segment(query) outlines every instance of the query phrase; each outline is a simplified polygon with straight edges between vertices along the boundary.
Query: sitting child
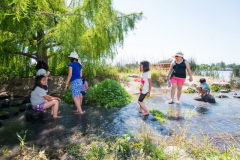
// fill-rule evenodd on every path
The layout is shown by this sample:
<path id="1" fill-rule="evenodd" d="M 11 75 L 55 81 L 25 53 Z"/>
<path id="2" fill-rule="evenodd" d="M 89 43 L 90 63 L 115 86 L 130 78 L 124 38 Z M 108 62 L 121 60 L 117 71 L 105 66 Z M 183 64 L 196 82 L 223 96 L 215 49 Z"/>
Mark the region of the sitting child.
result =
<path id="1" fill-rule="evenodd" d="M 198 92 L 199 90 L 199 96 L 201 93 L 201 96 L 206 96 L 206 94 L 209 98 L 210 94 L 210 87 L 208 83 L 206 83 L 206 79 L 205 78 L 201 78 L 200 81 L 200 83 L 198 87 L 197 85 Z"/>
<path id="2" fill-rule="evenodd" d="M 83 85 L 82 85 L 80 93 L 81 105 L 82 103 L 83 97 L 86 93 L 88 88 L 88 82 L 86 80 L 84 75 L 83 74 L 82 79 Z"/>
<path id="3" fill-rule="evenodd" d="M 46 87 L 47 82 L 46 81 L 46 77 L 43 75 L 41 75 L 36 77 L 35 85 L 32 92 L 31 93 L 31 98 L 30 98 L 33 109 L 37 111 L 43 111 L 43 110 L 51 107 L 51 116 L 52 114 L 54 118 L 57 118 L 58 109 L 59 105 L 59 102 L 61 102 L 61 99 L 57 97 L 52 97 L 47 95 L 46 93 L 47 85 Z"/>

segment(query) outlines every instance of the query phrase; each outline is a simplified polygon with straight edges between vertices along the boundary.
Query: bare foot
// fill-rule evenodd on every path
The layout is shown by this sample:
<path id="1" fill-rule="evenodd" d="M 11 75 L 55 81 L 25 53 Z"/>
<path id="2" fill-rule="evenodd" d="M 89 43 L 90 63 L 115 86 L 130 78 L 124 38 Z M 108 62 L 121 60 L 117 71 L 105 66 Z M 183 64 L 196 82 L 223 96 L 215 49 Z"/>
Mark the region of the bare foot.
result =
<path id="1" fill-rule="evenodd" d="M 141 116 L 145 116 L 149 115 L 149 112 L 144 113 L 140 114 Z"/>
<path id="2" fill-rule="evenodd" d="M 52 115 L 53 115 L 52 111 L 51 114 Z M 60 111 L 57 112 L 60 113 Z"/>
<path id="3" fill-rule="evenodd" d="M 142 109 L 141 110 L 140 108 L 139 113 L 142 113 Z"/>
<path id="4" fill-rule="evenodd" d="M 177 102 L 179 105 L 181 103 L 178 99 Z"/>

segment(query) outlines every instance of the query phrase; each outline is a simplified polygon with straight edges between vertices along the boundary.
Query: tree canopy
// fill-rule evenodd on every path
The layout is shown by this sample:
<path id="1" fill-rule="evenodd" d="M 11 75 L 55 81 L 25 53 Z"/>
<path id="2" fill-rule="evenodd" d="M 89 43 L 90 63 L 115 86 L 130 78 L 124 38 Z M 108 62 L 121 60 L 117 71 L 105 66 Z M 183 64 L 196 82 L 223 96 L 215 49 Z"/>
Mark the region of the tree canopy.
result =
<path id="1" fill-rule="evenodd" d="M 113 58 L 117 52 L 116 48 L 123 45 L 125 35 L 127 35 L 128 31 L 135 29 L 136 22 L 142 19 L 142 13 L 136 13 L 126 14 L 116 11 L 113 6 L 112 0 L 72 0 L 68 5 L 65 0 L 0 0 L 0 31 L 1 35 L 0 42 L 0 65 L 6 67 L 26 69 L 31 65 L 31 59 L 46 61 L 53 70 L 63 67 L 67 68 L 66 66 L 69 61 L 68 56 L 74 50 L 78 53 L 82 63 L 87 65 L 94 71 L 94 64 L 100 60 L 106 58 Z"/>

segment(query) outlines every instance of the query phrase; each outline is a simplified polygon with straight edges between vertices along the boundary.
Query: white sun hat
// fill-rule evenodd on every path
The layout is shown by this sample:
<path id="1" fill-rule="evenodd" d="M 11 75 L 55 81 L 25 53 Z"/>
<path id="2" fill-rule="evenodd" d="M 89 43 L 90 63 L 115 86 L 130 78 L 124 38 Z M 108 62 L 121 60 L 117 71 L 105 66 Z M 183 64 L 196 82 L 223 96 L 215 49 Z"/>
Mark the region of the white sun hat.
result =
<path id="1" fill-rule="evenodd" d="M 176 57 L 174 56 L 178 56 L 183 57 L 184 54 L 181 52 L 177 52 L 176 54 L 171 57 L 174 58 Z"/>
<path id="2" fill-rule="evenodd" d="M 75 52 L 71 52 L 70 56 L 67 56 L 73 58 L 78 59 L 78 54 L 74 51 Z"/>

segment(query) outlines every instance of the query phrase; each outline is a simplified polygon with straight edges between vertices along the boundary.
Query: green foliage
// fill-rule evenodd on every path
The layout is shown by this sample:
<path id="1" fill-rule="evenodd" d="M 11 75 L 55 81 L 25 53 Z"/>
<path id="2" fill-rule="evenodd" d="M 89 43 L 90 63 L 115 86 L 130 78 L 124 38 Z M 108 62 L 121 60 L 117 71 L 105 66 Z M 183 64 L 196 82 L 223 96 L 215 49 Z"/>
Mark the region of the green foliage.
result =
<path id="1" fill-rule="evenodd" d="M 0 26 L 0 67 L 10 68 L 16 70 L 23 68 L 23 70 L 27 70 L 32 63 L 32 59 L 39 60 L 43 60 L 48 62 L 50 69 L 52 75 L 67 75 L 69 59 L 68 56 L 74 50 L 78 53 L 82 64 L 88 66 L 93 74 L 96 73 L 95 64 L 104 59 L 113 59 L 117 52 L 117 47 L 122 46 L 124 41 L 124 37 L 130 30 L 134 30 L 136 23 L 142 19 L 142 13 L 137 13 L 125 14 L 114 10 L 112 0 L 72 0 L 68 6 L 67 1 L 63 0 L 54 1 L 54 0 L 29 1 L 23 0 L 1 0 L 0 3 L 5 4 L 1 6 Z M 21 76 L 22 74 L 17 72 L 16 76 Z M 27 76 L 30 76 L 29 72 L 26 72 Z M 10 7 L 4 7 L 4 5 L 8 6 Z"/>
<path id="2" fill-rule="evenodd" d="M 123 75 L 125 76 L 121 77 L 121 80 L 124 82 L 129 82 L 130 80 L 128 76 L 127 75 Z"/>
<path id="3" fill-rule="evenodd" d="M 183 93 L 195 93 L 195 90 L 191 88 L 189 88 L 185 90 L 182 90 Z"/>
<path id="4" fill-rule="evenodd" d="M 62 97 L 64 101 L 68 102 L 69 103 L 74 103 L 73 99 L 72 98 L 71 87 L 68 87 L 67 90 Z"/>
<path id="5" fill-rule="evenodd" d="M 155 82 L 159 85 L 165 83 L 165 77 L 167 73 L 163 73 L 162 71 L 152 69 L 151 71 L 150 69 L 151 74 L 151 78 L 152 82 Z"/>
<path id="6" fill-rule="evenodd" d="M 240 65 L 237 65 L 233 67 L 233 73 L 236 77 L 240 77 Z"/>
<path id="7" fill-rule="evenodd" d="M 196 62 L 195 58 L 192 58 L 188 59 L 188 60 L 190 67 L 190 68 L 193 73 L 196 69 L 197 71 L 198 65 L 197 66 Z"/>
<path id="8" fill-rule="evenodd" d="M 231 86 L 230 88 L 224 87 L 223 87 L 219 85 L 210 84 L 210 89 L 215 92 L 218 92 L 220 90 L 225 90 L 230 91 L 231 90 Z"/>
<path id="9" fill-rule="evenodd" d="M 89 102 L 95 104 L 99 106 L 113 107 L 118 106 L 122 106 L 127 104 L 131 102 L 132 97 L 133 96 L 124 89 L 117 81 L 109 79 L 105 79 L 104 81 L 98 83 L 92 87 L 89 88 L 86 95 L 88 96 L 89 100 Z"/>
<path id="10" fill-rule="evenodd" d="M 28 143 L 24 142 L 26 137 L 27 130 L 26 130 L 23 138 L 17 133 L 16 133 L 18 138 L 20 142 L 20 146 L 22 150 L 24 148 L 28 149 L 29 148 L 25 145 Z"/>
<path id="11" fill-rule="evenodd" d="M 8 148 L 7 148 L 5 149 L 1 152 L 4 156 L 5 155 L 10 152 L 12 151 Z"/>
<path id="12" fill-rule="evenodd" d="M 165 122 L 167 119 L 167 115 L 163 114 L 161 111 L 153 109 L 150 109 L 149 112 L 151 112 L 158 121 Z"/>

